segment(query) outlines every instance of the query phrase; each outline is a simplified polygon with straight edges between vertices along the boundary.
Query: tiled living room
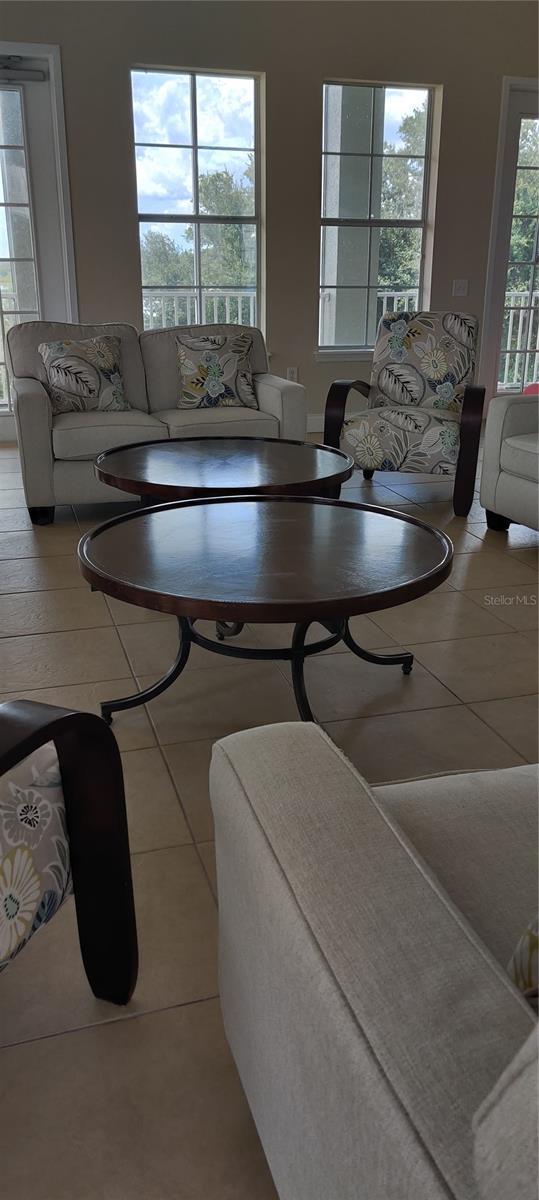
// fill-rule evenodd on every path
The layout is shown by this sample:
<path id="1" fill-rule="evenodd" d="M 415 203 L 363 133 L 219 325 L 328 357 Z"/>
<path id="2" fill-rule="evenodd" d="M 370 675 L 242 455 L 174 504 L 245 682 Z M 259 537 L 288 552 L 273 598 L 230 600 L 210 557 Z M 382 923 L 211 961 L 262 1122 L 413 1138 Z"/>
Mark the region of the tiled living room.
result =
<path id="1" fill-rule="evenodd" d="M 533 3 L 435 0 L 405 6 L 421 25 L 422 55 L 436 46 L 443 62 L 404 64 L 394 43 L 385 65 L 381 31 L 402 18 L 403 5 L 350 2 L 50 3 L 1 4 L 3 54 L 26 55 L 30 77 L 41 54 L 60 46 L 73 230 L 70 287 L 75 279 L 79 310 L 22 307 L 17 254 L 8 247 L 11 293 L 1 275 L 5 380 L 0 419 L 0 706 L 0 860 L 0 1074 L 5 1107 L 0 1136 L 3 1187 L 12 1200 L 464 1200 L 533 1200 L 537 1187 L 532 1095 L 536 1073 L 537 925 L 534 920 L 538 738 L 539 496 L 518 493 L 526 469 L 498 466 L 498 493 L 491 483 L 495 395 L 509 423 L 520 402 L 526 418 L 510 440 L 530 459 L 537 436 L 537 294 L 533 275 L 514 321 L 504 275 L 494 366 L 485 352 L 499 251 L 490 192 L 507 182 L 499 105 L 511 130 L 511 86 L 529 96 L 536 72 Z M 377 552 L 396 583 L 412 580 L 412 599 L 368 606 L 369 578 L 352 579 L 358 601 L 348 629 L 367 656 L 413 654 L 412 673 L 359 656 L 341 640 L 304 660 L 304 690 L 316 722 L 305 721 L 296 667 L 284 658 L 240 659 L 232 651 L 290 648 L 299 619 L 247 621 L 223 632 L 220 656 L 194 640 L 180 676 L 154 700 L 110 714 L 123 769 L 139 971 L 127 1005 L 92 994 L 77 894 L 81 852 L 71 814 L 93 779 L 83 735 L 63 782 L 66 793 L 60 838 L 73 856 L 75 895 L 37 920 L 39 898 L 14 855 L 13 813 L 25 828 L 22 854 L 38 855 L 38 826 L 55 805 L 39 758 L 24 793 L 11 735 L 27 736 L 20 700 L 101 716 L 101 705 L 150 688 L 169 670 L 178 651 L 178 609 L 166 600 L 144 607 L 137 570 L 131 604 L 117 597 L 128 573 L 132 520 L 119 525 L 117 577 L 111 589 L 99 543 L 85 542 L 93 582 L 77 549 L 83 536 L 110 519 L 134 513 L 147 527 L 148 571 L 166 550 L 176 572 L 190 549 L 178 534 L 152 526 L 152 505 L 186 496 L 105 484 L 93 471 L 97 453 L 141 440 L 212 436 L 211 416 L 229 414 L 231 442 L 246 411 L 254 423 L 243 434 L 323 445 L 325 396 L 335 379 L 368 381 L 388 303 L 395 306 L 387 325 L 400 367 L 414 355 L 415 315 L 473 313 L 480 331 L 462 385 L 484 385 L 471 434 L 461 419 L 460 446 L 481 439 L 463 473 L 377 460 L 385 426 L 344 426 L 333 446 L 353 459 L 339 499 L 415 519 Z M 33 361 L 20 329 L 40 321 L 40 340 L 55 347 L 71 310 L 71 339 L 108 339 L 100 324 L 127 322 L 139 330 L 172 329 L 192 360 L 196 347 L 179 326 L 264 326 L 269 362 L 252 370 L 253 407 L 159 404 L 140 431 L 121 410 L 116 440 L 99 442 L 105 424 L 90 423 L 88 449 L 65 450 L 81 411 L 64 409 L 65 388 L 39 364 L 39 383 L 16 363 Z M 366 296 L 348 308 L 354 240 L 338 245 L 334 279 L 319 288 L 321 131 L 337 92 L 369 91 L 373 139 L 378 102 L 389 108 L 389 81 L 409 88 L 428 114 L 420 159 L 431 153 L 429 192 L 422 193 L 421 272 L 372 283 L 373 227 L 361 216 L 355 226 L 370 233 L 368 276 L 354 287 Z M 135 178 L 134 160 L 177 139 L 136 131 L 153 103 L 128 76 L 189 75 L 195 126 L 203 127 L 202 75 L 257 72 L 253 111 L 265 129 L 264 170 L 257 174 L 254 228 L 258 279 L 205 287 L 203 273 L 222 241 L 203 249 L 205 223 L 179 202 L 170 213 L 148 168 Z M 466 167 L 477 174 L 457 224 L 469 219 L 465 254 L 443 190 L 458 153 L 460 102 L 449 80 L 466 26 L 466 64 L 490 38 L 491 66 L 470 83 L 472 99 L 490 105 L 483 146 L 463 145 Z M 94 112 L 105 165 L 117 151 L 129 180 L 110 208 L 95 190 L 96 136 L 80 132 Z M 167 253 L 193 256 L 194 279 L 148 274 L 149 234 L 171 239 Z M 429 560 L 437 581 L 419 585 L 413 538 L 424 525 L 442 531 Z M 220 530 L 224 576 L 239 580 L 257 535 L 244 545 Z M 282 116 L 279 68 L 288 100 L 303 81 L 297 53 L 304 38 L 312 54 L 304 73 L 310 107 Z M 21 153 L 31 177 L 33 100 L 26 92 L 25 145 L 2 135 L 2 161 Z M 39 416 L 27 420 L 36 386 L 45 394 L 48 462 L 36 470 Z M 96 81 L 96 27 L 106 20 L 110 48 L 102 111 Z M 122 887 L 107 896 L 110 865 L 105 851 L 92 883 L 100 913 L 114 910 Z M 521 934 L 535 959 L 534 987 L 507 971 Z M 292 177 L 302 194 L 283 201 L 272 173 L 272 153 L 281 173 L 302 136 Z M 322 210 L 325 262 L 353 216 Z M 314 262 L 314 289 L 304 305 L 297 281 L 285 322 L 280 303 L 291 271 L 307 290 Z M 0 93 L 35 86 L 4 59 Z M 367 29 L 370 54 L 356 64 L 350 43 Z M 449 385 L 447 360 L 431 368 L 431 390 Z M 519 170 L 539 172 L 538 157 L 517 159 L 516 149 L 509 191 Z M 300 545 L 291 595 L 306 594 Z M 121 148 L 105 124 L 117 96 Z M 533 219 L 509 201 L 507 230 Z M 164 370 L 142 349 L 147 387 Z M 196 620 L 197 634 L 214 640 L 217 616 Z M 314 205 L 300 186 L 305 161 L 317 189 Z M 493 506 L 512 479 L 515 511 Z M 107 844 L 106 807 L 96 795 L 100 839 Z M 9 196 L 4 176 L 3 210 L 30 206 Z M 31 243 L 39 249 L 38 183 Z M 307 644 L 331 632 L 312 620 Z M 349 394 L 347 414 L 361 408 L 357 389 Z M 362 318 L 363 330 L 351 345 L 350 324 Z M 200 48 L 205 27 L 220 46 Z M 436 348 L 450 360 L 456 337 Z M 539 130 L 532 106 L 521 119 Z M 363 110 L 353 94 L 348 119 Z M 34 805 L 34 826 L 20 806 Z"/>

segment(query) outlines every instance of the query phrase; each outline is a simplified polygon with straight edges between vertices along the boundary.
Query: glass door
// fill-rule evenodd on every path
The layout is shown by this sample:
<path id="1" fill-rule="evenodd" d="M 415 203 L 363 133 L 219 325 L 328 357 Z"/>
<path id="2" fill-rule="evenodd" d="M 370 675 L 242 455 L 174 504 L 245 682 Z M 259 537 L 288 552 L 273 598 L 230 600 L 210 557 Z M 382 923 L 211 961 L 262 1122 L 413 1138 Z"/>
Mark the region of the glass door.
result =
<path id="1" fill-rule="evenodd" d="M 479 382 L 486 387 L 487 401 L 497 393 L 507 391 L 519 392 L 536 384 L 539 378 L 539 279 L 538 256 L 539 204 L 539 110 L 537 84 L 532 80 L 506 80 L 504 87 L 494 199 L 479 378 Z"/>
<path id="2" fill-rule="evenodd" d="M 539 118 L 520 117 L 518 137 L 518 151 L 511 220 L 510 242 L 505 285 L 503 322 L 497 376 L 498 390 L 521 390 L 539 380 L 539 265 L 538 246 L 539 224 Z"/>
<path id="3" fill-rule="evenodd" d="M 8 407 L 9 390 L 5 360 L 5 341 L 8 328 L 21 321 L 39 319 L 40 310 L 35 261 L 35 241 L 32 218 L 23 114 L 22 92 L 20 87 L 0 84 L 0 406 Z"/>
<path id="4" fill-rule="evenodd" d="M 77 309 L 59 49 L 53 46 L 0 42 L 0 436 L 11 405 L 6 365 L 6 335 L 14 324 L 30 320 L 77 321 Z"/>

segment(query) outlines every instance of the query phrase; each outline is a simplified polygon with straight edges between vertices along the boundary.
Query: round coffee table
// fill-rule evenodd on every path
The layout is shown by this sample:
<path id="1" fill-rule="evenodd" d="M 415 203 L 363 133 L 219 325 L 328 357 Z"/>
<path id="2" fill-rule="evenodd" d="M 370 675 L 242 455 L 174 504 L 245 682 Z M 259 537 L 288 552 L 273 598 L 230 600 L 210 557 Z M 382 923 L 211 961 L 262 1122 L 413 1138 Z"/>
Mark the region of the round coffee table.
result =
<path id="1" fill-rule="evenodd" d="M 367 505 L 308 497 L 263 497 L 197 500 L 135 511 L 115 518 L 85 534 L 77 548 L 82 574 L 96 590 L 136 605 L 178 616 L 180 643 L 176 661 L 161 680 L 137 694 L 101 704 L 102 714 L 109 722 L 113 711 L 131 708 L 155 698 L 177 679 L 187 662 L 192 643 L 231 657 L 290 660 L 295 697 L 302 720 L 315 720 L 306 694 L 303 670 L 305 658 L 341 642 L 362 659 L 382 665 L 400 665 L 406 675 L 412 670 L 413 657 L 409 652 L 381 655 L 362 649 L 350 635 L 349 617 L 394 606 L 421 596 L 439 585 L 450 574 L 453 550 L 448 536 L 411 516 Z M 245 623 L 296 623 L 291 648 L 267 649 L 225 644 L 220 638 L 239 632 Z M 323 624 L 329 635 L 314 643 L 304 644 L 308 628 L 313 621 Z M 199 618 L 218 622 L 217 641 L 202 635 L 195 627 Z"/>
<path id="2" fill-rule="evenodd" d="M 342 451 L 319 445 L 284 439 L 247 437 L 198 437 L 173 439 L 161 442 L 142 442 L 111 449 L 99 455 L 95 464 L 95 474 L 104 483 L 141 497 L 144 504 L 220 495 L 275 494 L 320 494 L 338 496 L 341 484 L 354 473 L 354 460 Z"/>

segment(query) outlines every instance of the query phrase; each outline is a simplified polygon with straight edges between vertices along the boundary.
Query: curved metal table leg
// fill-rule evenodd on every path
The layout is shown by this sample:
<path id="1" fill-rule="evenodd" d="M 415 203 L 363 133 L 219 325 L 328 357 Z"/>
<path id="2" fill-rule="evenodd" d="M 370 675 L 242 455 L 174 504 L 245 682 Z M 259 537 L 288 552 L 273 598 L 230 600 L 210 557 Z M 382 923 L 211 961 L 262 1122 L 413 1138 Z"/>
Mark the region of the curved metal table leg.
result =
<path id="1" fill-rule="evenodd" d="M 189 620 L 182 617 L 178 619 L 180 638 L 180 646 L 176 659 L 165 675 L 153 685 L 128 697 L 101 703 L 101 715 L 108 724 L 112 724 L 112 713 L 136 707 L 159 696 L 178 678 L 187 663 L 191 646 L 191 630 Z"/>
<path id="2" fill-rule="evenodd" d="M 291 655 L 292 680 L 295 698 L 300 716 L 303 721 L 317 722 L 309 703 L 306 690 L 304 676 L 304 665 L 305 657 L 304 652 L 305 638 L 312 621 L 296 624 L 292 640 Z"/>
<path id="3" fill-rule="evenodd" d="M 216 635 L 218 640 L 221 641 L 226 638 L 236 636 L 240 634 L 244 627 L 244 623 L 218 621 L 216 624 Z"/>
<path id="4" fill-rule="evenodd" d="M 404 674 L 409 675 L 412 670 L 414 660 L 413 655 L 409 652 L 394 654 L 382 655 L 371 652 L 364 649 L 357 644 L 350 633 L 348 619 L 344 624 L 342 639 L 345 645 L 354 653 L 359 657 L 368 662 L 378 665 L 401 665 Z"/>

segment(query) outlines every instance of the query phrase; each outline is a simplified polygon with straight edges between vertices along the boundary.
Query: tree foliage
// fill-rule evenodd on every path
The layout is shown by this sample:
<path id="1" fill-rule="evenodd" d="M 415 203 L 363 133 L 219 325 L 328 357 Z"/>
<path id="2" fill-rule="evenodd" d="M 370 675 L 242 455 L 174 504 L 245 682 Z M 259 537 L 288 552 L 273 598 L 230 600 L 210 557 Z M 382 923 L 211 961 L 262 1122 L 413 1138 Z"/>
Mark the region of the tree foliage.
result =
<path id="1" fill-rule="evenodd" d="M 427 104 L 426 99 L 424 103 L 402 119 L 399 128 L 398 154 L 403 156 L 384 159 L 382 166 L 380 216 L 386 219 L 416 219 L 421 217 L 424 160 L 413 155 L 425 155 L 425 132 Z M 421 229 L 384 228 L 380 236 L 378 268 L 378 287 L 398 290 L 412 290 L 418 287 L 421 246 Z M 395 145 L 385 142 L 384 154 L 396 154 Z"/>
<path id="2" fill-rule="evenodd" d="M 224 224 L 219 222 L 219 217 L 250 216 L 254 210 L 254 159 L 250 154 L 249 162 L 239 183 L 230 170 L 209 171 L 201 175 L 199 182 L 199 202 L 200 214 L 216 216 L 215 224 L 200 224 L 200 239 L 202 282 L 207 286 L 231 288 L 254 285 L 256 281 L 255 272 L 256 250 L 254 228 L 248 225 Z M 172 237 L 158 230 L 148 230 L 141 239 L 142 274 L 144 286 L 194 286 L 194 232 L 192 224 L 182 225 L 186 249 L 180 249 Z"/>

